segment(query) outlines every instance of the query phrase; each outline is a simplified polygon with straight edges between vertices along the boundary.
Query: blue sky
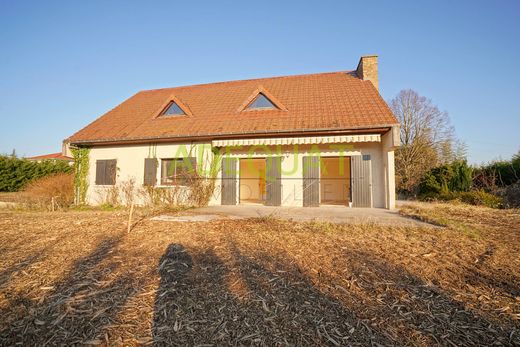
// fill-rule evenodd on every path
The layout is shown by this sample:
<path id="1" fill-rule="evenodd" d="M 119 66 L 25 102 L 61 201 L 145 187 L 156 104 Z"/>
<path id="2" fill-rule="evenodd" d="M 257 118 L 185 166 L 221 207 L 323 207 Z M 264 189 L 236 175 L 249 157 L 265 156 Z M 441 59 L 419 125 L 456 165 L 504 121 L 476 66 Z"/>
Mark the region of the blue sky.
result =
<path id="1" fill-rule="evenodd" d="M 520 1 L 266 1 L 260 2 L 238 1 L 12 1 L 0 0 L 0 153 L 10 153 L 14 147 L 19 155 L 34 155 L 59 151 L 62 140 L 139 90 L 228 80 L 355 69 L 360 55 L 379 54 L 381 94 L 387 100 L 395 96 L 401 89 L 410 88 L 431 99 L 442 110 L 448 111 L 458 135 L 469 146 L 469 160 L 474 163 L 509 157 L 520 149 L 520 67 Z"/>

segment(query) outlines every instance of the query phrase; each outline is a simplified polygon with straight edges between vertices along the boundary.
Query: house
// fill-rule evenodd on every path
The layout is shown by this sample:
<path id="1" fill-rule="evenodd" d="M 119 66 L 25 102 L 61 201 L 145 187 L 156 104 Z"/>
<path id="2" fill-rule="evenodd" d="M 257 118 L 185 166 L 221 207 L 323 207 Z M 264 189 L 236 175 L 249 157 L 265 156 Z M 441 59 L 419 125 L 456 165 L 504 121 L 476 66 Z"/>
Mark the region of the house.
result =
<path id="1" fill-rule="evenodd" d="M 57 152 L 59 153 L 54 153 L 36 156 L 26 158 L 27 160 L 40 162 L 45 160 L 60 161 L 65 161 L 69 163 L 71 165 L 73 164 L 74 160 L 71 156 L 67 156 L 62 153 L 63 152 Z"/>
<path id="2" fill-rule="evenodd" d="M 333 204 L 357 207 L 393 208 L 395 204 L 394 151 L 399 146 L 399 124 L 378 91 L 378 56 L 364 56 L 360 60 L 356 70 L 347 71 L 244 80 L 141 91 L 134 95 L 64 141 L 65 146 L 90 147 L 87 203 L 100 204 L 108 192 L 119 185 L 131 184 L 132 190 L 143 186 L 169 189 L 189 189 L 184 178 L 190 167 L 194 167 L 205 179 L 213 179 L 215 185 L 209 204 L 238 204 L 257 203 L 278 206 L 316 206 Z"/>

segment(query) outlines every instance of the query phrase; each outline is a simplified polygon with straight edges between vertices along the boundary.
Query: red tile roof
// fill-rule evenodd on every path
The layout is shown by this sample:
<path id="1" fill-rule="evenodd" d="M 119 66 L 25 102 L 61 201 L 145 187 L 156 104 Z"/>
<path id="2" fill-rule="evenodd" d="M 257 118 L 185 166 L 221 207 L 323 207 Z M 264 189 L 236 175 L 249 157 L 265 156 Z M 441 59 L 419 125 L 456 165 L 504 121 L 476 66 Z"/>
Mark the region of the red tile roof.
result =
<path id="1" fill-rule="evenodd" d="M 28 157 L 25 159 L 32 160 L 60 160 L 73 161 L 73 158 L 66 156 L 62 155 L 61 151 L 57 153 L 55 153 L 43 155 L 38 156 Z"/>
<path id="2" fill-rule="evenodd" d="M 268 134 L 315 131 L 337 131 L 353 129 L 364 129 L 390 126 L 398 122 L 385 102 L 371 82 L 360 80 L 353 72 L 334 72 L 328 73 L 314 74 L 235 81 L 144 91 L 139 92 L 67 139 L 72 143 L 104 142 L 169 138 L 174 139 L 187 138 L 227 136 L 232 137 L 241 134 L 270 135 Z M 252 99 L 260 91 L 272 99 L 276 104 L 284 106 L 277 110 L 241 111 L 247 101 Z M 171 100 L 175 100 L 187 115 L 183 116 L 157 117 Z"/>

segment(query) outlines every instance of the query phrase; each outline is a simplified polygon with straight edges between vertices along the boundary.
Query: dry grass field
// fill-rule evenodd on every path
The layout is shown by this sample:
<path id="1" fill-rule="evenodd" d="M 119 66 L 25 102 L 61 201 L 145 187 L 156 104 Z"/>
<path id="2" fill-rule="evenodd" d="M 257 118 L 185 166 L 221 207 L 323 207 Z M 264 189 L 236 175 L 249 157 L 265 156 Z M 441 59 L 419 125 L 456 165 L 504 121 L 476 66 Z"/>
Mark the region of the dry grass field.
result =
<path id="1" fill-rule="evenodd" d="M 520 213 L 516 210 L 502 210 L 438 204 L 434 205 L 413 205 L 403 208 L 402 214 L 428 221 L 442 227 L 389 227 L 373 225 L 334 225 L 326 223 L 297 223 L 270 219 L 228 220 L 188 223 L 154 221 L 144 217 L 127 233 L 126 212 L 78 211 L 46 213 L 0 210 L 0 345 L 149 345 L 332 345 L 447 345 L 520 345 Z"/>

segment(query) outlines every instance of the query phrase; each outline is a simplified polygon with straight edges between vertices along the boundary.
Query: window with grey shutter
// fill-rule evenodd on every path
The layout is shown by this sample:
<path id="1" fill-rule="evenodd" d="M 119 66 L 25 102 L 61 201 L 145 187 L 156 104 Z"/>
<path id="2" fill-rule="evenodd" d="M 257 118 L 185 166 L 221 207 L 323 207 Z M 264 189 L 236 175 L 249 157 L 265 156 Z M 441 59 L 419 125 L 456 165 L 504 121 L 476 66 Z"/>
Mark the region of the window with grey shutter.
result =
<path id="1" fill-rule="evenodd" d="M 146 186 L 155 186 L 156 184 L 157 170 L 157 159 L 155 158 L 145 158 L 144 167 L 144 179 L 143 184 Z"/>
<path id="2" fill-rule="evenodd" d="M 280 206 L 282 198 L 281 172 L 281 165 L 282 157 L 271 157 L 266 159 L 267 176 L 266 177 L 266 206 Z"/>
<path id="3" fill-rule="evenodd" d="M 114 158 L 114 160 L 96 160 L 96 176 L 95 185 L 115 185 L 116 177 L 117 166 L 117 162 Z"/>
<path id="4" fill-rule="evenodd" d="M 97 160 L 96 163 L 96 175 L 95 184 L 98 185 L 103 185 L 104 183 L 104 177 L 106 162 L 105 160 Z"/>
<path id="5" fill-rule="evenodd" d="M 236 205 L 237 199 L 237 162 L 238 162 L 236 158 L 222 158 L 221 193 L 221 205 Z"/>
<path id="6" fill-rule="evenodd" d="M 184 158 L 161 159 L 161 185 L 187 185 L 189 182 L 189 180 L 195 177 L 196 169 L 196 157 L 186 157 Z"/>

